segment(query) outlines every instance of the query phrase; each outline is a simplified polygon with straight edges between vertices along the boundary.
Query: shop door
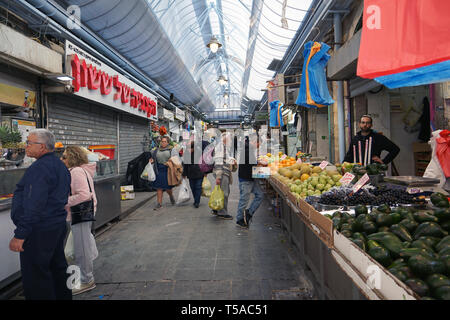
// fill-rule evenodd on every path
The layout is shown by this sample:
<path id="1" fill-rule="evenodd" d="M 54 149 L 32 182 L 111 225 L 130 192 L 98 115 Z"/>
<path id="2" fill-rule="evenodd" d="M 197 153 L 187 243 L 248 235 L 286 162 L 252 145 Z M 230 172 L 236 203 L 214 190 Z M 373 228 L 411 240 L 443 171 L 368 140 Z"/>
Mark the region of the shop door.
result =
<path id="1" fill-rule="evenodd" d="M 48 95 L 48 129 L 53 132 L 57 141 L 62 142 L 65 146 L 70 145 L 75 145 L 87 147 L 90 145 L 103 145 L 107 144 L 116 145 L 115 159 L 117 156 L 117 113 L 103 106 L 86 102 L 72 96 L 58 95 Z"/>

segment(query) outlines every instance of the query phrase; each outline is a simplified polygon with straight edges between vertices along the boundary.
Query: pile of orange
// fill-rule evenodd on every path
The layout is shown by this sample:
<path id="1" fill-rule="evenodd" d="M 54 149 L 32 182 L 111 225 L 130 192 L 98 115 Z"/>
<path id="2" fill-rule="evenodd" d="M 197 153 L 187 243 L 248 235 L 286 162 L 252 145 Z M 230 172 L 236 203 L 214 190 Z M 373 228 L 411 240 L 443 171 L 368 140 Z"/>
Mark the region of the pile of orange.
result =
<path id="1" fill-rule="evenodd" d="M 280 160 L 279 165 L 280 168 L 284 167 L 288 167 L 294 165 L 296 162 L 295 158 L 291 157 L 287 157 L 286 159 L 282 160 Z"/>

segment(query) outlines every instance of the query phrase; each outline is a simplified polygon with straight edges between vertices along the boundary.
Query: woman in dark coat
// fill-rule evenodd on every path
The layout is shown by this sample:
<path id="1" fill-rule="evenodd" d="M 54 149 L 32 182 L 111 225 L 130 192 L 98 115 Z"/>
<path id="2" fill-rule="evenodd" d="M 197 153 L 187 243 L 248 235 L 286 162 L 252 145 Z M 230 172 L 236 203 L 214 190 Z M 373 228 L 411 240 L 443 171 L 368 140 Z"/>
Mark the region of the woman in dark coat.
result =
<path id="1" fill-rule="evenodd" d="M 154 210 L 157 210 L 163 207 L 162 206 L 163 192 L 166 191 L 169 195 L 172 205 L 175 205 L 175 200 L 173 196 L 172 190 L 173 186 L 168 186 L 168 169 L 167 162 L 171 156 L 172 148 L 169 144 L 170 142 L 170 138 L 164 135 L 161 139 L 159 147 L 152 150 L 151 155 L 149 162 L 153 164 L 154 172 L 155 170 L 156 179 L 152 185 L 157 191 L 157 204 Z"/>
<path id="2" fill-rule="evenodd" d="M 202 191 L 202 186 L 203 178 L 207 175 L 201 171 L 199 165 L 195 163 L 194 154 L 194 144 L 192 140 L 188 145 L 186 157 L 190 157 L 190 163 L 185 163 L 183 166 L 183 177 L 189 179 L 189 183 L 194 197 L 194 207 L 197 208 L 199 207 Z M 202 141 L 202 153 L 208 144 L 206 141 Z"/>

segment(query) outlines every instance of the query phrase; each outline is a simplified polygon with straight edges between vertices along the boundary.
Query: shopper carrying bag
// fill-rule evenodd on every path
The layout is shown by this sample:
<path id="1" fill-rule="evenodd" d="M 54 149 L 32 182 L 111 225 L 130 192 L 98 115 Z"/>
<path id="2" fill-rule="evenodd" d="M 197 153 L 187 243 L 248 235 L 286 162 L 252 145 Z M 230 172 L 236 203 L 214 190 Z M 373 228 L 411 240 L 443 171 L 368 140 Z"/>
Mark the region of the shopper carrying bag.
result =
<path id="1" fill-rule="evenodd" d="M 149 163 L 148 163 L 142 172 L 141 176 L 141 179 L 147 180 L 151 182 L 155 181 L 156 177 L 153 167 L 153 164 Z"/>
<path id="2" fill-rule="evenodd" d="M 91 231 L 95 215 L 97 204 L 97 200 L 94 187 L 93 177 L 96 171 L 96 162 L 89 163 L 86 153 L 80 147 L 74 146 L 68 146 L 62 155 L 61 159 L 70 171 L 71 177 L 71 190 L 66 209 L 70 218 L 73 240 L 73 246 L 75 259 L 74 264 L 80 268 L 80 287 L 76 287 L 72 290 L 73 296 L 96 288 L 93 272 L 93 260 L 97 258 L 98 253 L 94 237 Z"/>

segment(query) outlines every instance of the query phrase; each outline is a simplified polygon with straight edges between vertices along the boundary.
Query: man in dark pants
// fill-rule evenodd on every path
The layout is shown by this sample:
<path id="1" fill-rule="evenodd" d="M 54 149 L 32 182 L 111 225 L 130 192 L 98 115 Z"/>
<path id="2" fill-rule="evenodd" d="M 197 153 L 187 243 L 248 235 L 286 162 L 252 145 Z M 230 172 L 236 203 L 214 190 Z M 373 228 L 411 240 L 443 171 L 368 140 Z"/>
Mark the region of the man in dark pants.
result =
<path id="1" fill-rule="evenodd" d="M 257 135 L 253 135 L 245 139 L 244 148 L 244 154 L 240 153 L 241 157 L 239 163 L 239 171 L 238 171 L 240 195 L 236 220 L 237 225 L 243 228 L 249 228 L 252 217 L 261 204 L 264 198 L 264 194 L 257 180 L 252 178 L 252 173 L 253 167 L 257 165 L 257 150 L 259 146 Z M 250 198 L 252 192 L 254 195 L 254 199 L 248 209 L 247 208 Z"/>
<path id="2" fill-rule="evenodd" d="M 64 252 L 64 240 L 66 232 L 66 219 L 67 213 L 64 208 L 67 203 L 70 190 L 71 177 L 69 171 L 61 160 L 53 153 L 54 149 L 55 139 L 52 133 L 45 129 L 37 129 L 30 132 L 26 145 L 26 155 L 37 159 L 27 170 L 18 184 L 14 193 L 11 212 L 11 218 L 16 227 L 13 238 L 10 243 L 10 251 L 20 252 L 21 270 L 24 294 L 27 300 L 34 299 L 45 300 L 52 299 L 72 299 L 72 293 L 68 286 L 67 263 Z"/>
<path id="3" fill-rule="evenodd" d="M 385 164 L 390 163 L 397 156 L 400 151 L 399 147 L 382 134 L 377 133 L 372 130 L 372 118 L 368 115 L 362 115 L 359 125 L 361 130 L 357 134 L 352 140 L 348 151 L 344 159 L 344 162 L 351 162 L 349 163 L 358 162 L 363 163 L 365 155 L 365 145 L 367 140 L 372 136 L 371 159 L 367 159 L 369 164 L 375 162 Z M 383 160 L 379 158 L 383 149 L 389 152 Z M 361 159 L 359 159 L 359 142 L 361 142 Z M 353 146 L 355 146 L 355 160 L 354 162 Z"/>
<path id="4" fill-rule="evenodd" d="M 197 208 L 199 207 L 202 191 L 202 186 L 203 178 L 207 175 L 201 171 L 197 161 L 194 157 L 194 143 L 192 140 L 188 145 L 186 154 L 184 156 L 187 161 L 183 165 L 183 177 L 189 179 L 189 183 L 194 197 L 194 207 Z M 202 141 L 202 153 L 208 145 L 207 141 Z"/>

